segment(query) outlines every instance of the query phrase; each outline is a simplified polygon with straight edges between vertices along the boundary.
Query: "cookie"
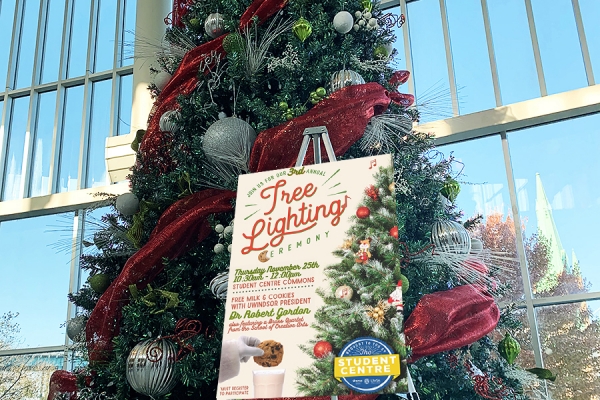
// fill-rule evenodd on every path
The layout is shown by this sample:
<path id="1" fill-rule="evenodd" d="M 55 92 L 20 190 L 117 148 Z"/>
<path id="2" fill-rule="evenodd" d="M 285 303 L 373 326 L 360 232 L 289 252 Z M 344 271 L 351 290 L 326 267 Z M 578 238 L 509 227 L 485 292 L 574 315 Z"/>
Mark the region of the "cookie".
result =
<path id="1" fill-rule="evenodd" d="M 260 343 L 258 347 L 264 351 L 264 355 L 259 357 L 260 356 L 254 356 L 254 362 L 264 367 L 272 367 L 276 366 L 280 364 L 282 360 L 284 351 L 282 344 L 273 340 L 267 340 Z"/>

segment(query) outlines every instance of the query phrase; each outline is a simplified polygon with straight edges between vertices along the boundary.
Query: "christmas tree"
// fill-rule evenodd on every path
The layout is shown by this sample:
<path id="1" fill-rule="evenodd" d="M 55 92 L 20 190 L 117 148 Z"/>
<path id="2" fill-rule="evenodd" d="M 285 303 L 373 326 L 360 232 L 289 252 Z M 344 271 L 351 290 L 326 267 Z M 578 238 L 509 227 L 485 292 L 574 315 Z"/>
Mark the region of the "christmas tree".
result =
<path id="1" fill-rule="evenodd" d="M 175 2 L 165 46 L 156 48 L 161 68 L 151 89 L 157 98 L 146 131 L 139 131 L 133 146 L 138 156 L 130 178 L 132 193 L 110 200 L 115 210 L 101 219 L 100 228 L 85 244 L 91 251 L 81 258 L 81 267 L 91 272 L 87 285 L 69 297 L 79 308 L 81 316 L 71 322 L 74 340 L 85 335 L 84 353 L 88 366 L 74 373 L 57 372 L 52 380 L 50 397 L 135 399 L 147 398 L 215 398 L 223 323 L 223 284 L 227 281 L 237 175 L 294 166 L 305 127 L 326 126 L 337 157 L 342 160 L 392 152 L 394 169 L 379 172 L 375 186 L 367 188 L 354 225 L 338 253 L 340 264 L 329 266 L 330 285 L 337 296 L 322 292 L 328 306 L 318 314 L 319 335 L 305 350 L 315 354 L 314 368 L 303 372 L 304 381 L 297 390 L 308 396 L 337 394 L 340 386 L 331 379 L 331 358 L 321 357 L 325 349 L 339 349 L 347 336 L 379 335 L 411 363 L 408 368 L 422 399 L 523 398 L 522 373 L 498 355 L 497 345 L 486 334 L 498 323 L 497 309 L 485 286 L 492 278 L 479 282 L 478 277 L 495 273 L 484 265 L 471 272 L 464 262 L 471 250 L 467 231 L 457 222 L 443 232 L 465 239 L 458 251 L 451 246 L 436 257 L 429 255 L 434 224 L 457 220 L 460 214 L 440 192 L 451 198 L 457 187 L 450 177 L 452 160 L 437 160 L 430 135 L 411 131 L 418 116 L 411 95 L 399 93 L 397 88 L 408 79 L 408 71 L 394 71 L 393 27 L 403 19 L 383 11 L 371 0 L 350 1 L 220 0 Z M 126 376 L 132 354 L 152 355 L 148 348 L 161 349 L 154 362 L 163 370 L 150 387 L 137 376 Z M 488 317 L 483 327 L 478 321 L 448 320 L 446 326 L 436 325 L 436 335 L 429 335 L 427 319 L 434 310 L 443 314 L 449 309 L 426 307 L 436 303 L 459 310 L 461 315 Z M 403 392 L 407 388 L 390 385 L 387 392 Z M 402 334 L 403 314 L 406 322 L 406 342 Z M 444 338 L 441 331 L 452 332 L 456 336 Z M 303 163 L 314 162 L 310 151 Z M 512 322 L 508 313 L 500 322 Z M 86 330 L 75 328 L 84 321 Z M 438 342 L 425 343 L 430 336 Z"/>

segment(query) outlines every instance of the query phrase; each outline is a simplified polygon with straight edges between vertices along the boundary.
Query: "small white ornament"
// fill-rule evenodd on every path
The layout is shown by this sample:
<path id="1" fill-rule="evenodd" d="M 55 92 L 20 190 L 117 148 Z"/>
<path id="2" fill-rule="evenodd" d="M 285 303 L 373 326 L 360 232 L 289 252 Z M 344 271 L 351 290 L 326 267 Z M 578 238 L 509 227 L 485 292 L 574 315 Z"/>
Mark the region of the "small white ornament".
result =
<path id="1" fill-rule="evenodd" d="M 231 253 L 232 247 L 231 243 L 229 246 L 228 244 L 227 250 L 229 250 L 227 251 Z"/>
<path id="2" fill-rule="evenodd" d="M 352 30 L 354 20 L 351 14 L 347 11 L 339 11 L 335 16 L 333 20 L 333 25 L 336 31 L 342 34 L 346 34 Z"/>
<path id="3" fill-rule="evenodd" d="M 222 233 L 224 230 L 224 226 L 220 224 L 219 224 L 215 226 L 215 231 L 218 233 Z"/>
<path id="4" fill-rule="evenodd" d="M 132 193 L 125 193 L 117 197 L 115 206 L 117 210 L 122 214 L 126 216 L 130 216 L 136 214 L 139 209 L 139 199 Z"/>
<path id="5" fill-rule="evenodd" d="M 216 38 L 220 36 L 224 33 L 224 21 L 222 15 L 218 13 L 211 13 L 207 18 L 205 22 L 205 30 L 208 35 L 212 38 Z"/>
<path id="6" fill-rule="evenodd" d="M 353 27 L 354 31 L 358 31 L 360 28 L 361 27 L 357 24 L 353 24 L 355 25 Z"/>
<path id="7" fill-rule="evenodd" d="M 224 228 L 224 233 L 225 237 L 231 237 L 231 236 L 233 232 L 233 227 L 229 226 L 228 226 Z"/>
<path id="8" fill-rule="evenodd" d="M 221 111 L 221 112 L 218 113 L 218 118 L 219 120 L 223 119 L 227 117 L 227 114 L 226 113 Z"/>
<path id="9" fill-rule="evenodd" d="M 365 21 L 366 20 L 362 19 L 358 21 L 358 25 L 360 26 L 364 26 L 365 25 Z"/>
<path id="10" fill-rule="evenodd" d="M 361 11 L 356 11 L 355 13 L 355 17 L 358 19 L 362 17 L 362 15 L 363 15 Z"/>
<path id="11" fill-rule="evenodd" d="M 162 91 L 163 89 L 171 79 L 172 75 L 169 73 L 165 71 L 160 71 L 162 72 L 157 73 L 154 79 L 154 83 L 157 87 L 158 89 Z"/>
<path id="12" fill-rule="evenodd" d="M 373 18 L 370 18 L 368 21 L 369 26 L 373 27 L 377 26 L 377 19 Z"/>
<path id="13" fill-rule="evenodd" d="M 217 254 L 219 254 L 223 252 L 225 248 L 223 244 L 219 243 L 217 243 L 214 247 L 214 252 Z"/>
<path id="14" fill-rule="evenodd" d="M 164 113 L 160 118 L 159 123 L 160 130 L 164 132 L 176 132 L 179 130 L 178 123 L 181 117 L 179 110 L 169 110 Z"/>
<path id="15" fill-rule="evenodd" d="M 372 14 L 371 13 L 367 11 L 368 12 L 363 13 L 363 17 L 367 20 L 371 19 L 372 18 Z"/>
<path id="16" fill-rule="evenodd" d="M 383 46 L 386 51 L 388 55 L 391 55 L 393 51 L 393 43 L 387 43 L 383 45 Z"/>

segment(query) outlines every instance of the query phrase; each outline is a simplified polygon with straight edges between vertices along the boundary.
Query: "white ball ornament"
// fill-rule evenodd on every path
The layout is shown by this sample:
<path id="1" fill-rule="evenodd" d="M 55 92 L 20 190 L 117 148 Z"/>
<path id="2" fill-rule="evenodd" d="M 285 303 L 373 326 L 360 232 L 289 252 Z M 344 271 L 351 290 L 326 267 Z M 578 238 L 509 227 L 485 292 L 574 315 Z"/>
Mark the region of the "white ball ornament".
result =
<path id="1" fill-rule="evenodd" d="M 352 15 L 347 11 L 339 11 L 335 16 L 333 20 L 333 25 L 336 31 L 342 34 L 346 34 L 352 30 L 354 22 Z"/>
<path id="2" fill-rule="evenodd" d="M 355 23 L 353 27 L 354 31 L 358 31 L 360 29 L 360 25 L 356 24 Z"/>
<path id="3" fill-rule="evenodd" d="M 362 13 L 361 11 L 356 11 L 355 13 L 355 17 L 357 18 L 361 18 L 363 14 Z"/>
<path id="4" fill-rule="evenodd" d="M 368 21 L 369 26 L 373 27 L 377 26 L 377 19 L 373 18 L 370 18 Z"/>
<path id="5" fill-rule="evenodd" d="M 215 231 L 218 233 L 222 233 L 224 230 L 224 226 L 220 224 L 217 224 L 215 227 Z"/>
<path id="6" fill-rule="evenodd" d="M 122 214 L 126 216 L 130 216 L 136 214 L 139 210 L 139 199 L 132 193 L 125 193 L 117 197 L 115 206 L 118 211 Z"/>
<path id="7" fill-rule="evenodd" d="M 228 245 L 227 249 L 229 253 L 231 253 L 232 247 L 231 243 L 230 245 Z"/>
<path id="8" fill-rule="evenodd" d="M 218 13 L 211 13 L 207 18 L 204 25 L 206 33 L 212 38 L 216 38 L 220 36 L 224 33 L 224 21 L 222 15 Z"/>
<path id="9" fill-rule="evenodd" d="M 224 228 L 224 232 L 225 237 L 231 237 L 231 236 L 233 232 L 233 228 L 234 227 L 228 226 Z"/>
<path id="10" fill-rule="evenodd" d="M 364 26 L 365 25 L 365 21 L 366 20 L 362 19 L 358 21 L 358 25 L 360 26 Z"/>
<path id="11" fill-rule="evenodd" d="M 169 110 L 164 113 L 160 118 L 159 123 L 159 127 L 161 131 L 166 132 L 177 132 L 179 129 L 178 123 L 181 118 L 181 113 L 177 110 Z"/>
<path id="12" fill-rule="evenodd" d="M 225 249 L 224 245 L 220 243 L 217 243 L 214 247 L 214 251 L 217 255 L 218 254 L 222 253 Z"/>
<path id="13" fill-rule="evenodd" d="M 255 130 L 246 122 L 236 117 L 229 117 L 215 121 L 206 131 L 203 138 L 203 149 L 207 158 L 213 165 L 221 167 L 227 170 L 233 168 L 243 171 L 247 170 L 250 153 L 257 135 Z"/>
<path id="14" fill-rule="evenodd" d="M 368 20 L 372 18 L 372 14 L 371 13 L 367 11 L 368 12 L 363 13 L 363 15 L 361 15 L 365 18 L 364 19 Z"/>
<path id="15" fill-rule="evenodd" d="M 226 113 L 221 111 L 221 112 L 218 113 L 218 117 L 219 121 L 221 119 L 223 119 L 227 117 L 227 114 Z"/>
<path id="16" fill-rule="evenodd" d="M 164 90 L 163 89 L 171 79 L 172 75 L 169 73 L 165 71 L 160 71 L 162 72 L 157 73 L 154 79 L 154 83 L 157 87 L 160 90 Z"/>

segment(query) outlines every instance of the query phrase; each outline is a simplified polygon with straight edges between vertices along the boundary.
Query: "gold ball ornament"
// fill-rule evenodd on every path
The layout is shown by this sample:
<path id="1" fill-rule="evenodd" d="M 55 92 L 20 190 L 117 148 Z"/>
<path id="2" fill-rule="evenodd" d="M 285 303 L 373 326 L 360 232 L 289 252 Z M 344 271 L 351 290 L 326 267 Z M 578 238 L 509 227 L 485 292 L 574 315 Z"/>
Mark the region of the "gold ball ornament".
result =
<path id="1" fill-rule="evenodd" d="M 295 35 L 299 39 L 303 42 L 311 35 L 312 31 L 312 26 L 309 21 L 302 17 L 296 21 L 292 26 L 292 30 Z"/>
<path id="2" fill-rule="evenodd" d="M 393 193 L 395 190 L 395 183 L 393 182 L 388 186 L 388 190 Z"/>

